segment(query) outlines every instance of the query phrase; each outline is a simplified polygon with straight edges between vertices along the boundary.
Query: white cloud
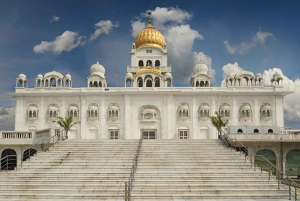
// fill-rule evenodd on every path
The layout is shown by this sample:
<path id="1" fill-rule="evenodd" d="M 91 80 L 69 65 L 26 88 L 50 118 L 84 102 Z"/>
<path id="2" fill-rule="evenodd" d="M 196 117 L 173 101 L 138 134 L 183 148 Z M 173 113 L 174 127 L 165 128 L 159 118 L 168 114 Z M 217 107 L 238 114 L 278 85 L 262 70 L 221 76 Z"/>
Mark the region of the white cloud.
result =
<path id="1" fill-rule="evenodd" d="M 173 72 L 173 76 L 174 80 L 182 82 L 189 83 L 190 76 L 194 66 L 198 61 L 198 53 L 192 50 L 195 40 L 202 40 L 204 39 L 203 35 L 196 30 L 192 29 L 186 22 L 192 18 L 192 15 L 186 11 L 174 7 L 164 8 L 157 7 L 152 13 L 152 22 L 153 26 L 161 32 L 164 36 L 167 44 L 167 48 L 170 53 L 168 59 L 168 63 L 172 65 Z M 143 27 L 144 29 L 146 23 L 142 22 L 140 19 L 131 23 L 132 29 L 132 35 L 135 36 Z M 144 20 L 147 15 L 147 11 L 141 14 Z M 214 76 L 215 72 L 211 70 L 211 74 Z M 214 77 L 211 79 L 215 79 Z"/>
<path id="2" fill-rule="evenodd" d="M 0 130 L 14 130 L 15 114 L 15 108 L 6 108 L 0 107 Z"/>
<path id="3" fill-rule="evenodd" d="M 167 8 L 163 8 L 157 7 L 156 8 L 152 13 L 153 18 L 155 19 L 156 23 L 161 24 L 163 24 L 167 22 L 173 22 L 181 24 L 185 23 L 185 21 L 190 20 L 192 17 L 192 15 L 187 12 L 178 8 L 171 7 Z M 146 13 L 145 14 L 146 16 Z"/>
<path id="4" fill-rule="evenodd" d="M 50 23 L 59 21 L 60 17 L 53 15 L 50 21 Z"/>
<path id="5" fill-rule="evenodd" d="M 58 36 L 57 36 L 55 40 L 50 42 L 46 41 L 42 41 L 39 45 L 36 45 L 33 49 L 35 53 L 39 53 L 52 52 L 59 54 L 63 51 L 70 51 L 75 48 L 78 47 L 82 40 L 82 37 L 78 35 L 79 34 L 71 31 L 65 31 L 62 35 Z"/>
<path id="6" fill-rule="evenodd" d="M 132 30 L 131 30 L 133 38 L 134 37 L 138 34 L 139 31 L 146 27 L 146 26 L 145 22 L 141 22 L 140 20 L 136 21 L 135 21 L 131 23 Z"/>
<path id="7" fill-rule="evenodd" d="M 243 42 L 239 45 L 230 45 L 229 41 L 224 41 L 224 44 L 226 48 L 229 53 L 234 55 L 235 54 L 243 54 L 249 50 L 250 49 L 255 47 L 259 44 L 264 45 L 268 37 L 273 37 L 273 35 L 272 33 L 259 31 L 260 32 L 257 32 L 255 36 L 249 43 Z"/>
<path id="8" fill-rule="evenodd" d="M 119 25 L 117 21 L 114 25 L 110 20 L 103 21 L 102 19 L 100 22 L 99 20 L 99 22 L 95 24 L 95 29 L 96 29 L 94 33 L 95 34 L 91 34 L 90 39 L 90 41 L 94 41 L 96 39 L 103 33 L 108 34 L 114 27 L 118 27 Z"/>

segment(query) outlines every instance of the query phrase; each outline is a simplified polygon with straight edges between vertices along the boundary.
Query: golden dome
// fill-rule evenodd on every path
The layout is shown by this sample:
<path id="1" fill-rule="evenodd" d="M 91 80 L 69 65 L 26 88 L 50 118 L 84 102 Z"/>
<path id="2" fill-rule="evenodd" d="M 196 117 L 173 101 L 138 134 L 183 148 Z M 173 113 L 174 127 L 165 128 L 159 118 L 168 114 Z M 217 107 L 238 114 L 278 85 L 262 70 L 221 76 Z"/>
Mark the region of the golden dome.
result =
<path id="1" fill-rule="evenodd" d="M 151 17 L 151 13 L 149 10 L 148 15 L 148 23 L 147 27 L 141 30 L 136 36 L 134 40 L 136 47 L 137 48 L 148 46 L 153 47 L 157 47 L 161 49 L 164 49 L 165 40 L 163 35 L 156 29 L 153 26 L 152 27 L 150 15 Z"/>

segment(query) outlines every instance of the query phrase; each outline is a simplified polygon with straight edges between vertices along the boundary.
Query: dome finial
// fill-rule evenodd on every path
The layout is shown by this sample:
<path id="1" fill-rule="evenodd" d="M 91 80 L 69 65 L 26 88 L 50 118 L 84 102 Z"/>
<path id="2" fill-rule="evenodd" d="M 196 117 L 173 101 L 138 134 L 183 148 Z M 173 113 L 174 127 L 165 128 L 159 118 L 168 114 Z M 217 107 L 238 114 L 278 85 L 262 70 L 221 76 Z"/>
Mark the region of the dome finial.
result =
<path id="1" fill-rule="evenodd" d="M 149 26 L 153 27 L 152 26 L 151 21 L 152 23 L 151 16 L 151 12 L 152 11 L 148 10 L 148 27 L 151 27 Z"/>

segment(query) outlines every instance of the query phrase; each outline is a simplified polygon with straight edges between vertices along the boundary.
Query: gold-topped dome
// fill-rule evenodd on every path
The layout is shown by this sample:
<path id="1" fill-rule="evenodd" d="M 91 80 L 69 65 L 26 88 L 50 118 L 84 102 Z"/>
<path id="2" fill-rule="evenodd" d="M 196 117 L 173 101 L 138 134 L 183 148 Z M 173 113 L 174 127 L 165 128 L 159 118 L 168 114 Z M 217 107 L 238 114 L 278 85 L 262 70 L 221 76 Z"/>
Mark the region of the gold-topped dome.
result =
<path id="1" fill-rule="evenodd" d="M 134 42 L 136 46 L 136 48 L 145 47 L 145 46 L 156 47 L 163 49 L 164 49 L 165 41 L 164 36 L 156 29 L 152 26 L 151 21 L 151 13 L 149 10 L 148 15 L 148 23 L 147 27 L 141 30 L 136 36 L 134 40 Z"/>

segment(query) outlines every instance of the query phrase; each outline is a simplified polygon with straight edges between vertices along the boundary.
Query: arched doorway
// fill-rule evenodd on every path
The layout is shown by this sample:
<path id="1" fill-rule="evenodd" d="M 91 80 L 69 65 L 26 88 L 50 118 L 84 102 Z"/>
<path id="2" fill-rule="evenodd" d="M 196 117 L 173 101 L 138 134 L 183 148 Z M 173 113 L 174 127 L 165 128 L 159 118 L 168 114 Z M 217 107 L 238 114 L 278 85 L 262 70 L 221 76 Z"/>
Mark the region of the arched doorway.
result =
<path id="1" fill-rule="evenodd" d="M 300 175 L 300 149 L 294 149 L 289 151 L 286 156 L 286 161 L 285 165 L 286 173 L 288 176 L 296 176 Z"/>
<path id="2" fill-rule="evenodd" d="M 275 167 L 276 165 L 276 154 L 271 150 L 267 149 L 263 149 L 258 151 L 255 156 L 255 163 L 257 166 L 258 167 L 263 167 L 261 168 L 265 171 L 268 171 L 269 167 L 268 164 L 266 164 L 260 156 L 262 156 L 272 163 Z M 271 171 L 273 175 L 276 175 L 276 170 L 273 168 L 271 168 Z"/>
<path id="3" fill-rule="evenodd" d="M 16 152 L 15 150 L 8 148 L 10 149 L 7 149 L 3 150 L 3 151 L 1 155 L 1 170 L 14 170 L 17 165 L 17 161 Z M 5 157 L 7 158 L 4 158 Z"/>
<path id="4" fill-rule="evenodd" d="M 29 156 L 32 156 L 36 154 L 36 150 L 31 148 L 26 150 L 23 152 L 23 159 L 21 160 L 25 161 L 29 158 L 31 157 Z"/>

